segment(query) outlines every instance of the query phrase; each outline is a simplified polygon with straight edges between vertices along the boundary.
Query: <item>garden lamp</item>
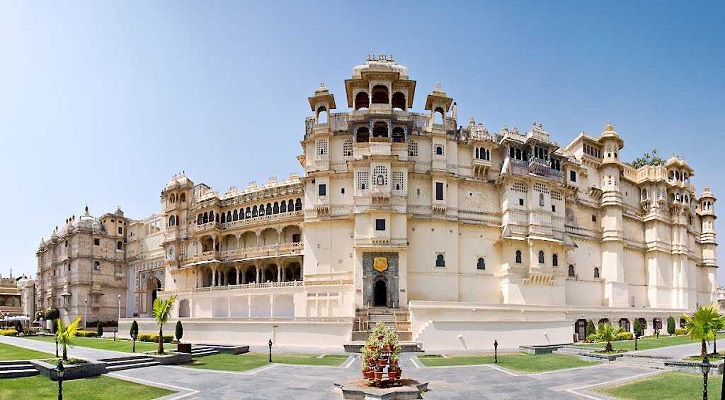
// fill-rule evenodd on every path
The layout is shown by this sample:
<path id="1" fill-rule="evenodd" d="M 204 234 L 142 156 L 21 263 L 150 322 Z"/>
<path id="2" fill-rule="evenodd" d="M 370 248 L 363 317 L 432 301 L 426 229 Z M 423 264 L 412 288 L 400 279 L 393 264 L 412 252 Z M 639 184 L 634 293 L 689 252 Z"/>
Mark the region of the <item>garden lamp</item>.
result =
<path id="1" fill-rule="evenodd" d="M 708 375 L 710 371 L 711 367 L 709 360 L 706 354 L 701 365 L 700 366 L 701 369 L 703 374 L 703 400 L 707 400 L 708 398 L 707 385 Z"/>
<path id="2" fill-rule="evenodd" d="M 65 368 L 62 362 L 62 360 L 59 360 L 56 367 L 56 371 L 58 382 L 58 400 L 62 400 L 63 396 L 62 395 L 62 383 L 64 375 L 64 372 Z"/>
<path id="3" fill-rule="evenodd" d="M 271 352 L 273 343 L 271 339 L 270 339 L 268 343 L 269 349 L 269 363 L 273 362 L 272 361 L 272 354 Z"/>
<path id="4" fill-rule="evenodd" d="M 494 362 L 497 363 L 497 351 L 498 343 L 496 339 L 494 342 Z"/>

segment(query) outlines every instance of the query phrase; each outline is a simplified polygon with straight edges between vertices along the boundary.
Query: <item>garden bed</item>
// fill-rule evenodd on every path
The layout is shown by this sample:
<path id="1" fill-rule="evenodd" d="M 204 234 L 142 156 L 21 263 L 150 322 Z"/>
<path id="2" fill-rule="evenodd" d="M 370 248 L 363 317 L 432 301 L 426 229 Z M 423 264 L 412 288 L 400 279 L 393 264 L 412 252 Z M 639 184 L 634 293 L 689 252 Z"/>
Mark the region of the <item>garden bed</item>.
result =
<path id="1" fill-rule="evenodd" d="M 80 363 L 68 364 L 64 363 L 65 373 L 63 379 L 64 381 L 99 376 L 106 373 L 106 367 L 104 363 L 95 361 L 86 361 Z M 30 363 L 43 375 L 56 382 L 57 379 L 57 366 L 58 365 L 39 360 L 31 360 Z"/>
<path id="2" fill-rule="evenodd" d="M 152 358 L 156 361 L 163 365 L 174 365 L 190 363 L 193 361 L 191 353 L 181 353 L 178 352 L 174 353 L 169 353 L 160 355 L 156 353 L 144 353 L 148 356 Z"/>

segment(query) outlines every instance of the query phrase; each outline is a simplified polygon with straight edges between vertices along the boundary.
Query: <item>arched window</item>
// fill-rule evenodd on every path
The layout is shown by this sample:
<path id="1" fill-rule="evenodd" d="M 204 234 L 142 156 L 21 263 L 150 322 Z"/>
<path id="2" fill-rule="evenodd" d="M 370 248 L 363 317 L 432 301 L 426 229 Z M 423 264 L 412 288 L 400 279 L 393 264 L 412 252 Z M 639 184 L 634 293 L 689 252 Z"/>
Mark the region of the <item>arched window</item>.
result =
<path id="1" fill-rule="evenodd" d="M 239 212 L 239 216 L 238 219 L 241 220 L 245 218 L 245 212 L 244 208 L 240 208 Z"/>
<path id="2" fill-rule="evenodd" d="M 383 85 L 375 85 L 372 90 L 372 104 L 389 104 L 389 95 L 388 88 Z"/>
<path id="3" fill-rule="evenodd" d="M 271 203 L 267 203 L 265 213 L 267 215 L 271 215 L 273 210 L 272 211 L 272 207 Z"/>
<path id="4" fill-rule="evenodd" d="M 280 205 L 280 212 L 283 213 L 287 212 L 287 206 L 285 201 L 282 201 Z"/>
<path id="5" fill-rule="evenodd" d="M 405 141 L 405 137 L 404 130 L 402 127 L 394 127 L 392 131 L 392 136 L 393 142 L 399 143 L 403 143 Z"/>
<path id="6" fill-rule="evenodd" d="M 365 109 L 369 108 L 369 97 L 367 93 L 365 92 L 360 92 L 356 94 L 355 99 L 355 110 L 362 109 L 360 108 L 365 108 Z"/>
<path id="7" fill-rule="evenodd" d="M 442 108 L 439 107 L 435 109 L 433 116 L 433 123 L 437 125 L 443 125 L 444 116 L 445 112 Z"/>
<path id="8" fill-rule="evenodd" d="M 250 207 L 246 207 L 245 214 L 245 218 L 249 218 L 253 216 L 252 215 Z"/>
<path id="9" fill-rule="evenodd" d="M 520 250 L 516 250 L 515 255 L 515 262 L 518 264 L 522 263 L 522 254 Z"/>
<path id="10" fill-rule="evenodd" d="M 186 202 L 186 197 L 185 193 L 181 193 L 180 197 L 181 201 L 182 202 Z"/>
<path id="11" fill-rule="evenodd" d="M 175 216 L 173 216 L 173 215 L 169 217 L 169 221 L 168 225 L 171 227 L 175 226 L 176 225 Z"/>
<path id="12" fill-rule="evenodd" d="M 392 108 L 395 109 L 406 110 L 406 99 L 404 94 L 400 92 L 397 92 L 393 94 L 392 99 Z"/>
<path id="13" fill-rule="evenodd" d="M 374 123 L 373 128 L 373 137 L 388 137 L 388 126 L 387 122 L 379 121 Z"/>
<path id="14" fill-rule="evenodd" d="M 297 198 L 295 202 L 295 211 L 301 211 L 302 209 L 302 203 L 301 198 Z"/>
<path id="15" fill-rule="evenodd" d="M 226 215 L 225 213 L 221 213 L 221 223 L 225 223 L 226 221 Z"/>
<path id="16" fill-rule="evenodd" d="M 203 215 L 201 214 L 199 214 L 197 218 L 197 224 L 200 225 L 203 223 Z"/>
<path id="17" fill-rule="evenodd" d="M 205 223 L 209 222 L 209 217 L 207 212 L 206 211 L 203 215 L 203 223 Z"/>
<path id="18" fill-rule="evenodd" d="M 539 264 L 541 264 L 545 263 L 545 256 L 544 251 L 539 251 L 538 256 L 538 260 Z"/>
<path id="19" fill-rule="evenodd" d="M 541 193 L 539 195 L 539 205 L 543 207 L 545 204 L 544 195 L 545 194 Z"/>
<path id="20" fill-rule="evenodd" d="M 209 213 L 209 220 L 212 222 L 214 222 L 215 216 L 214 218 L 214 213 L 215 212 L 211 211 Z"/>
<path id="21" fill-rule="evenodd" d="M 444 150 L 442 145 L 436 145 L 435 147 L 435 151 L 436 155 L 442 155 L 444 154 Z"/>
<path id="22" fill-rule="evenodd" d="M 238 214 L 237 210 L 234 210 L 234 211 L 232 215 L 232 221 L 238 221 Z"/>
<path id="23" fill-rule="evenodd" d="M 482 258 L 478 258 L 477 263 L 477 269 L 480 270 L 485 270 L 485 262 L 484 258 L 480 257 Z"/>
<path id="24" fill-rule="evenodd" d="M 568 276 L 571 277 L 575 277 L 575 269 L 573 265 L 569 265 L 568 268 Z"/>
<path id="25" fill-rule="evenodd" d="M 263 204 L 261 206 L 260 204 L 258 211 L 259 209 L 258 214 L 260 216 L 264 216 L 265 214 L 265 208 Z"/>
<path id="26" fill-rule="evenodd" d="M 328 113 L 325 107 L 323 106 L 322 106 L 318 108 L 317 113 L 317 123 L 320 124 L 326 124 L 328 121 Z"/>
<path id="27" fill-rule="evenodd" d="M 600 268 L 596 267 L 594 269 L 594 278 L 600 278 L 600 274 L 599 269 Z"/>
<path id="28" fill-rule="evenodd" d="M 276 201 L 273 205 L 273 210 L 272 208 L 273 214 L 278 214 L 280 210 L 279 209 L 279 203 L 277 202 Z"/>
<path id="29" fill-rule="evenodd" d="M 556 267 L 557 265 L 558 267 L 558 256 L 555 252 L 552 256 L 552 266 Z"/>
<path id="30" fill-rule="evenodd" d="M 444 255 L 442 254 L 438 254 L 436 257 L 435 267 L 445 267 L 445 262 Z"/>
<path id="31" fill-rule="evenodd" d="M 251 215 L 253 218 L 258 216 L 257 207 L 256 205 L 252 207 L 252 210 Z"/>
<path id="32" fill-rule="evenodd" d="M 366 127 L 359 127 L 356 132 L 356 142 L 360 143 L 363 142 L 369 142 L 369 129 Z"/>
<path id="33" fill-rule="evenodd" d="M 292 199 L 291 198 L 288 202 L 287 209 L 288 212 L 290 212 L 294 211 L 294 203 Z"/>

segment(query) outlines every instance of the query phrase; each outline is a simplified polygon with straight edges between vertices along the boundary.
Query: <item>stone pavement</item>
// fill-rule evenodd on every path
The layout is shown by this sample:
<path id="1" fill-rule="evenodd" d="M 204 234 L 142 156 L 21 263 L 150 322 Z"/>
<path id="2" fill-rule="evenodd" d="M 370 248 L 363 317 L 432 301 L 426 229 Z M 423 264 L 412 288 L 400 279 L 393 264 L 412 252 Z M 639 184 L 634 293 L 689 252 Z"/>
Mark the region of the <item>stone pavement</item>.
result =
<path id="1" fill-rule="evenodd" d="M 353 356 L 340 367 L 304 366 L 273 364 L 245 372 L 227 372 L 198 369 L 179 366 L 158 366 L 120 371 L 108 375 L 112 377 L 165 388 L 176 391 L 164 399 L 285 399 L 341 399 L 341 392 L 334 387 L 335 383 L 348 383 L 360 378 L 360 360 Z M 591 391 L 594 387 L 656 374 L 661 372 L 630 366 L 619 366 L 615 363 L 599 364 L 573 369 L 532 374 L 519 374 L 491 365 L 425 368 L 414 360 L 414 354 L 404 353 L 400 359 L 404 377 L 430 382 L 429 391 L 424 396 L 425 400 L 446 399 L 589 399 L 606 398 Z M 53 353 L 55 344 L 20 338 L 0 336 L 0 342 Z M 127 354 L 76 347 L 71 352 L 72 356 L 96 359 Z M 696 352 L 699 347 L 696 343 L 687 348 L 675 349 L 679 352 Z"/>

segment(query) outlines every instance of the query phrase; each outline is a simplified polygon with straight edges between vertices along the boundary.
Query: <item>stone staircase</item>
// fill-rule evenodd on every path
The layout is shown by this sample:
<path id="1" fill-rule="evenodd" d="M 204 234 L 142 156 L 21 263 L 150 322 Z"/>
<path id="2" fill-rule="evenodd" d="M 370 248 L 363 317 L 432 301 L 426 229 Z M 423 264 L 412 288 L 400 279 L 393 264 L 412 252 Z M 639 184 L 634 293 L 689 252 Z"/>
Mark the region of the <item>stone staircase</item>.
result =
<path id="1" fill-rule="evenodd" d="M 220 352 L 216 347 L 208 345 L 193 345 L 191 351 L 192 357 L 201 357 L 215 354 L 219 354 Z"/>
<path id="2" fill-rule="evenodd" d="M 28 361 L 24 360 L 18 361 L 0 361 L 0 379 L 10 378 L 27 377 L 36 375 L 40 372 Z"/>
<path id="3" fill-rule="evenodd" d="M 359 351 L 378 322 L 383 323 L 386 327 L 394 329 L 397 334 L 399 343 L 403 352 L 413 352 L 422 351 L 419 344 L 413 342 L 409 310 L 405 308 L 370 307 L 356 310 L 356 316 L 354 321 L 351 342 L 345 345 L 346 351 L 353 352 Z"/>
<path id="4" fill-rule="evenodd" d="M 663 370 L 668 368 L 664 365 L 666 361 L 673 361 L 674 359 L 662 356 L 648 356 L 633 354 L 629 354 L 625 353 L 615 361 L 617 365 L 635 366 L 636 367 Z"/>
<path id="5" fill-rule="evenodd" d="M 159 362 L 148 356 L 139 355 L 137 356 L 132 356 L 112 358 L 97 360 L 106 364 L 106 368 L 107 372 L 114 372 L 128 369 L 141 368 L 159 365 L 161 364 Z"/>

